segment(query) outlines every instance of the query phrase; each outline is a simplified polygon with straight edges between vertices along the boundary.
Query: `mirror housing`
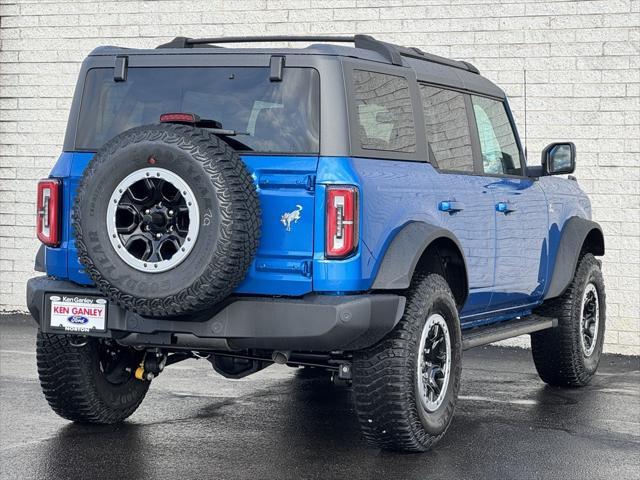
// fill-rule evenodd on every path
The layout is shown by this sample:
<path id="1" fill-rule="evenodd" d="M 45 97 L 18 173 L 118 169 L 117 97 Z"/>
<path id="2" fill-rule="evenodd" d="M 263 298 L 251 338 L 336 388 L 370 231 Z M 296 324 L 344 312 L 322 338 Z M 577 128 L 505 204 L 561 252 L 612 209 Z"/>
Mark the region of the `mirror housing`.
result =
<path id="1" fill-rule="evenodd" d="M 575 144 L 571 142 L 554 142 L 545 147 L 542 153 L 542 166 L 545 175 L 556 175 L 569 174 L 573 173 L 575 169 L 576 151 Z"/>

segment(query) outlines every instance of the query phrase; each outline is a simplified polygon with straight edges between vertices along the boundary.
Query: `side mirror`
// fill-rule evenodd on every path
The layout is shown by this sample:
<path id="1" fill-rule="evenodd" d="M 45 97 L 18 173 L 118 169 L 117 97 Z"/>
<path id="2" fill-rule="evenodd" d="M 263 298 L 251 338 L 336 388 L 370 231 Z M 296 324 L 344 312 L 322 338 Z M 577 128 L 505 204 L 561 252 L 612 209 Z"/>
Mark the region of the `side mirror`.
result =
<path id="1" fill-rule="evenodd" d="M 575 168 L 576 151 L 574 142 L 557 142 L 549 145 L 543 150 L 542 157 L 542 163 L 543 169 L 546 175 L 553 175 L 570 174 L 574 172 Z"/>

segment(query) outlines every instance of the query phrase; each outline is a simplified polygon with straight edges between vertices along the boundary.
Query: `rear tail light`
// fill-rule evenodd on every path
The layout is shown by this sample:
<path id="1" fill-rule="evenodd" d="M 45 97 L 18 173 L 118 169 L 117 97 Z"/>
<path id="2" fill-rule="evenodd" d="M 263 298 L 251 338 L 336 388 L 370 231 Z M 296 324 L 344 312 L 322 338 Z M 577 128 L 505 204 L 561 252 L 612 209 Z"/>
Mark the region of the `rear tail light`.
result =
<path id="1" fill-rule="evenodd" d="M 327 186 L 326 205 L 326 241 L 325 254 L 327 258 L 344 258 L 350 255 L 356 251 L 358 242 L 358 189 L 353 186 Z"/>
<path id="2" fill-rule="evenodd" d="M 61 181 L 58 179 L 43 179 L 38 183 L 37 194 L 37 235 L 39 240 L 46 245 L 54 247 L 59 245 L 60 241 L 60 219 Z"/>

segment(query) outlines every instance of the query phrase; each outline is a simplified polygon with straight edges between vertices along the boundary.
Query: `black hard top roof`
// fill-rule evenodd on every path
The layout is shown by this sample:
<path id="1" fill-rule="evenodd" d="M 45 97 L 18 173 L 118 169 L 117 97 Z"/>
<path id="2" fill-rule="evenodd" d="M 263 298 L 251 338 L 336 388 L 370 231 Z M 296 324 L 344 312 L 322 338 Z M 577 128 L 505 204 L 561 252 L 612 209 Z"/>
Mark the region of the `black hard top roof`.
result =
<path id="1" fill-rule="evenodd" d="M 454 60 L 424 52 L 418 48 L 401 46 L 381 41 L 367 35 L 353 36 L 280 36 L 197 38 L 178 37 L 153 49 L 132 49 L 110 46 L 100 47 L 91 52 L 90 56 L 134 55 L 201 54 L 294 55 L 317 55 L 346 57 L 412 68 L 415 72 L 418 80 L 474 91 L 502 98 L 506 96 L 499 87 L 481 75 L 476 67 L 467 62 Z M 330 42 L 328 43 L 315 43 L 303 48 L 274 47 L 266 48 L 223 48 L 216 44 L 243 43 L 264 43 L 267 42 Z M 336 43 L 354 43 L 353 47 L 334 44 Z"/>

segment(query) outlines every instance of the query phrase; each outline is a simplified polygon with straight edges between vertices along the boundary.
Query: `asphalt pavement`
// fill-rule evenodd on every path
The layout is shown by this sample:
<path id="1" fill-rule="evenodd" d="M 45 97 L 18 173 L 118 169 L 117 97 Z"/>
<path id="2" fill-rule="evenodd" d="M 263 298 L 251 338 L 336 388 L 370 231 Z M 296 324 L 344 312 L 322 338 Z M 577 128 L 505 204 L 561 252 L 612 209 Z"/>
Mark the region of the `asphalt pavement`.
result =
<path id="1" fill-rule="evenodd" d="M 488 347 L 465 352 L 462 384 L 456 416 L 444 440 L 426 454 L 395 454 L 367 448 L 362 440 L 351 403 L 349 388 L 332 385 L 327 377 L 311 376 L 301 370 L 276 365 L 243 380 L 229 381 L 215 374 L 207 360 L 189 360 L 167 368 L 152 384 L 144 403 L 128 421 L 116 426 L 80 426 L 61 419 L 50 410 L 40 390 L 35 365 L 35 325 L 24 316 L 0 315 L 0 479 L 162 479 L 166 478 L 187 479 L 396 479 L 640 479 L 640 360 L 636 357 L 605 355 L 593 384 L 583 389 L 558 389 L 545 386 L 538 378 L 527 349 Z"/>

